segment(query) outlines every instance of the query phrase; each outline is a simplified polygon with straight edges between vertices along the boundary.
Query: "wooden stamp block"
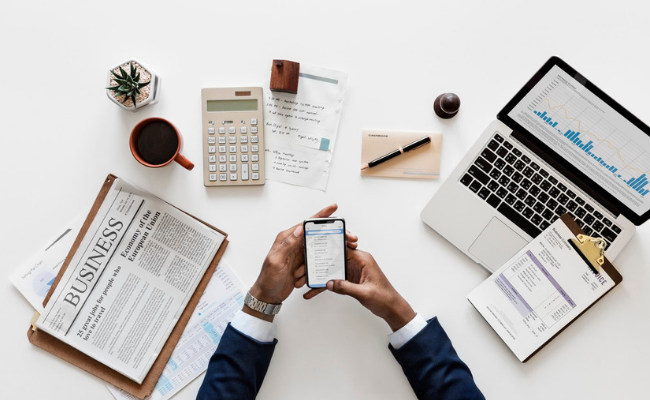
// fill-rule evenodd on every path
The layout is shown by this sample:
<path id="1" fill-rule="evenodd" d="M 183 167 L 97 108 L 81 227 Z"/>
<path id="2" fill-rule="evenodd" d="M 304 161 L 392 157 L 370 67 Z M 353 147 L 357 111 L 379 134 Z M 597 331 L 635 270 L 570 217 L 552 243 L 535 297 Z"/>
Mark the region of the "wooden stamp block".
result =
<path id="1" fill-rule="evenodd" d="M 272 72 L 270 82 L 270 91 L 286 92 L 296 94 L 297 94 L 300 67 L 299 63 L 286 60 L 273 60 Z"/>

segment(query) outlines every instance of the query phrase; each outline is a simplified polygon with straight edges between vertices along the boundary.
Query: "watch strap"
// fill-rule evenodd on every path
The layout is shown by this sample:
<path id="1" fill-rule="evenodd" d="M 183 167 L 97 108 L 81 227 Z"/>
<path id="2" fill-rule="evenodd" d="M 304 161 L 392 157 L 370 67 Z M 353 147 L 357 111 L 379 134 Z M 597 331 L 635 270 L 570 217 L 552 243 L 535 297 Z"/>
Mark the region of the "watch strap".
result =
<path id="1" fill-rule="evenodd" d="M 253 296 L 248 292 L 245 297 L 244 304 L 253 310 L 260 312 L 266 315 L 274 315 L 278 314 L 281 308 L 282 304 L 272 304 L 264 302 L 258 299 Z"/>

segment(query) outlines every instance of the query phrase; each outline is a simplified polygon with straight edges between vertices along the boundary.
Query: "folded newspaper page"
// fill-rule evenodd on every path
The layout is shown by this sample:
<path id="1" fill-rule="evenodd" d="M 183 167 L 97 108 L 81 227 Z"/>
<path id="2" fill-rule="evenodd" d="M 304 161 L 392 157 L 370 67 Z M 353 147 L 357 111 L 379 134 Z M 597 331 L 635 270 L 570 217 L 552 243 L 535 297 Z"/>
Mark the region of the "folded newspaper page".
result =
<path id="1" fill-rule="evenodd" d="M 154 196 L 133 186 L 121 179 L 116 179 L 37 323 L 37 327 L 138 383 L 143 381 L 224 239 L 223 235 Z"/>

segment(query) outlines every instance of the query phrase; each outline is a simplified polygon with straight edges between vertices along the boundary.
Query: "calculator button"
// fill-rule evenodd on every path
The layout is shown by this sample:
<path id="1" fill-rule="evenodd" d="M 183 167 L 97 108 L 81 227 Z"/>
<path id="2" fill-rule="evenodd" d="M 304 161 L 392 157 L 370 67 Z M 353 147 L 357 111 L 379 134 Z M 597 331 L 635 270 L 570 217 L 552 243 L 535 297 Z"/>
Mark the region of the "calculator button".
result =
<path id="1" fill-rule="evenodd" d="M 212 154 L 216 152 L 216 146 L 208 146 L 208 153 Z"/>
<path id="2" fill-rule="evenodd" d="M 242 154 L 241 157 L 241 162 L 248 162 L 249 160 L 249 156 L 246 154 Z"/>
<path id="3" fill-rule="evenodd" d="M 211 181 L 215 181 L 217 180 L 217 176 L 216 175 L 218 174 L 209 174 L 209 180 Z"/>
<path id="4" fill-rule="evenodd" d="M 250 132 L 253 133 L 258 133 L 258 128 L 256 127 L 251 127 L 251 128 Z"/>
<path id="5" fill-rule="evenodd" d="M 259 145 L 251 145 L 251 152 L 258 152 L 259 150 Z"/>
<path id="6" fill-rule="evenodd" d="M 219 172 L 226 172 L 227 170 L 227 166 L 224 164 L 220 164 L 219 167 Z"/>
<path id="7" fill-rule="evenodd" d="M 230 164 L 229 169 L 232 172 L 236 172 L 237 170 L 237 164 Z"/>
<path id="8" fill-rule="evenodd" d="M 248 180 L 249 178 L 249 168 L 248 164 L 242 164 L 241 167 L 241 179 L 244 180 Z"/>
<path id="9" fill-rule="evenodd" d="M 248 137 L 246 136 L 241 136 L 240 138 L 240 142 L 243 143 L 247 143 L 248 141 Z"/>
<path id="10" fill-rule="evenodd" d="M 208 156 L 208 161 L 211 163 L 215 163 L 216 161 L 216 157 L 215 155 L 212 155 Z"/>
<path id="11" fill-rule="evenodd" d="M 229 155 L 229 160 L 232 164 L 233 163 L 237 161 L 237 155 L 235 154 L 233 155 Z"/>
<path id="12" fill-rule="evenodd" d="M 247 132 L 247 127 L 242 127 L 241 126 L 240 131 L 242 134 L 246 134 Z"/>
<path id="13" fill-rule="evenodd" d="M 218 129 L 218 133 L 221 134 L 225 134 L 225 127 L 219 127 Z"/>
<path id="14" fill-rule="evenodd" d="M 251 143 L 258 143 L 259 139 L 259 137 L 257 136 L 251 136 Z"/>
<path id="15" fill-rule="evenodd" d="M 245 153 L 248 152 L 248 145 L 243 145 L 239 146 L 241 147 L 241 152 Z"/>
<path id="16" fill-rule="evenodd" d="M 236 128 L 234 127 L 229 127 L 229 134 L 235 134 L 236 132 Z"/>
<path id="17" fill-rule="evenodd" d="M 237 146 L 231 146 L 233 145 L 229 146 L 229 151 L 230 153 L 234 153 L 237 152 Z"/>
<path id="18" fill-rule="evenodd" d="M 208 143 L 211 144 L 215 144 L 216 142 L 216 138 L 214 137 L 208 137 Z"/>
<path id="19" fill-rule="evenodd" d="M 254 171 L 259 171 L 259 164 L 257 163 L 253 163 L 251 166 L 251 170 Z"/>
<path id="20" fill-rule="evenodd" d="M 216 165 L 212 164 L 213 165 L 209 165 L 209 172 L 216 172 Z"/>
<path id="21" fill-rule="evenodd" d="M 237 138 L 236 136 L 232 136 L 227 139 L 229 139 L 229 143 L 232 144 L 236 144 L 237 142 Z"/>
<path id="22" fill-rule="evenodd" d="M 251 125 L 257 125 L 257 120 L 256 118 L 252 118 L 251 121 Z"/>
<path id="23" fill-rule="evenodd" d="M 221 163 L 225 163 L 227 158 L 226 155 L 219 155 L 219 162 Z"/>
<path id="24" fill-rule="evenodd" d="M 225 144 L 226 142 L 226 138 L 224 137 L 219 137 L 219 144 Z"/>
<path id="25" fill-rule="evenodd" d="M 222 153 L 226 152 L 226 146 L 219 146 L 219 152 Z"/>
<path id="26" fill-rule="evenodd" d="M 255 154 L 251 155 L 251 161 L 254 162 L 258 162 L 259 160 L 259 155 Z"/>
<path id="27" fill-rule="evenodd" d="M 213 127 L 209 127 L 208 129 L 208 133 L 211 134 L 215 134 L 215 128 Z"/>
<path id="28" fill-rule="evenodd" d="M 225 173 L 220 173 L 219 176 L 219 180 L 222 181 L 226 181 L 227 179 L 227 174 Z"/>
<path id="29" fill-rule="evenodd" d="M 239 178 L 238 177 L 237 173 L 231 173 L 230 175 L 230 179 L 231 181 L 235 181 Z"/>
<path id="30" fill-rule="evenodd" d="M 257 172 L 252 172 L 251 174 L 251 178 L 254 180 L 259 180 L 259 173 Z"/>

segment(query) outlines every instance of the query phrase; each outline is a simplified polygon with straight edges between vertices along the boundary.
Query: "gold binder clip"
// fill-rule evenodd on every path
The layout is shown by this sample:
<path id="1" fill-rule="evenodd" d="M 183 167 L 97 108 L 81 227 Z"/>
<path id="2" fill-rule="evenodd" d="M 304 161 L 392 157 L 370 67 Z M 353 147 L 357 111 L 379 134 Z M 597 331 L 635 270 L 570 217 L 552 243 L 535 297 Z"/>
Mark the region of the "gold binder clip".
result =
<path id="1" fill-rule="evenodd" d="M 578 234 L 575 239 L 571 239 L 572 243 L 581 256 L 587 263 L 594 273 L 599 273 L 600 269 L 604 263 L 604 250 L 606 246 L 606 241 L 601 238 L 595 238 L 582 234 Z"/>

